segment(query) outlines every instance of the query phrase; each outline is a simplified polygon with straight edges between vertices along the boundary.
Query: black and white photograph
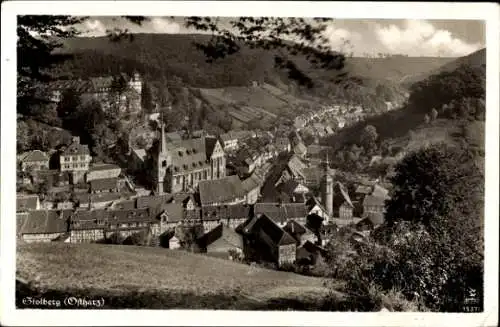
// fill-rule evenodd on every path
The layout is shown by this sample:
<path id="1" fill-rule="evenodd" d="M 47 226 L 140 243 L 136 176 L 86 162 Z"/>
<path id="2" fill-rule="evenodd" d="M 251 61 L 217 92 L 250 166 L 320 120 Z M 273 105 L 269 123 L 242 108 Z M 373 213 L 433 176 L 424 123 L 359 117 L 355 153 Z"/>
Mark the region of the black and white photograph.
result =
<path id="1" fill-rule="evenodd" d="M 237 8 L 238 3 L 221 1 L 219 12 L 194 7 L 208 5 L 186 1 L 183 10 L 169 10 L 167 3 L 143 15 L 140 2 L 108 2 L 107 10 L 73 11 L 67 1 L 41 13 L 15 11 L 9 32 L 16 41 L 5 46 L 2 30 L 2 65 L 14 74 L 8 78 L 2 72 L 2 99 L 8 82 L 13 95 L 2 104 L 2 255 L 12 248 L 13 260 L 1 265 L 11 267 L 12 279 L 2 272 L 2 283 L 11 283 L 9 306 L 18 318 L 36 309 L 56 315 L 75 309 L 78 314 L 120 309 L 192 310 L 218 313 L 244 311 L 246 321 L 225 323 L 252 324 L 252 313 L 374 313 L 388 315 L 397 312 L 483 314 L 482 324 L 497 325 L 498 282 L 498 228 L 498 22 L 490 23 L 489 16 L 460 18 L 432 15 L 428 18 L 336 16 L 335 11 L 299 12 L 307 4 L 284 3 L 267 12 L 264 5 L 259 15 L 244 13 L 257 3 L 241 2 L 242 8 L 225 13 L 221 7 Z M 486 34 L 493 25 L 496 42 L 491 49 Z M 99 6 L 99 2 L 81 2 L 79 8 Z M 69 316 L 66 325 L 80 323 Z"/>

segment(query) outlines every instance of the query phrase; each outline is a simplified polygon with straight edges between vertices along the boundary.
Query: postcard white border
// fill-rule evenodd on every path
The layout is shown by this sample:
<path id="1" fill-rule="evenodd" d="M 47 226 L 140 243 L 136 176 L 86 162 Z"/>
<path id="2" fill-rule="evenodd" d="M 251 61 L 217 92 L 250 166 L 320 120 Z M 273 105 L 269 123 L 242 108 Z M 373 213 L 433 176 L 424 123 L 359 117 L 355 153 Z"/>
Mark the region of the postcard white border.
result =
<path id="1" fill-rule="evenodd" d="M 4 325 L 36 325 L 67 326 L 72 324 L 85 325 L 156 325 L 241 326 L 245 325 L 274 326 L 402 326 L 495 326 L 498 320 L 498 213 L 498 202 L 499 98 L 499 7 L 492 3 L 405 3 L 383 2 L 309 2 L 183 1 L 13 1 L 2 3 L 2 26 L 1 153 L 1 253 L 0 276 L 1 280 L 0 319 Z M 436 19 L 479 19 L 487 21 L 487 60 L 486 171 L 485 242 L 486 246 L 485 273 L 485 312 L 480 314 L 406 313 L 328 313 L 231 311 L 157 310 L 83 311 L 63 310 L 15 310 L 14 296 L 15 256 L 15 184 L 16 92 L 16 34 L 16 14 L 63 14 L 92 16 L 97 15 L 192 16 L 281 16 L 351 18 Z"/>

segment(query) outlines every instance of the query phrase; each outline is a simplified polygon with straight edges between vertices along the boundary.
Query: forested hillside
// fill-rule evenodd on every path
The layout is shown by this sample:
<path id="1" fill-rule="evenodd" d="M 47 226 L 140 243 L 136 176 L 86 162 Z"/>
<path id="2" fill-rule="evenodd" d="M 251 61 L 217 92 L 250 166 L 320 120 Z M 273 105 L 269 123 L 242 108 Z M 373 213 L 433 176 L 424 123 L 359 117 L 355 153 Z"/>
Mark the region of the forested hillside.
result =
<path id="1" fill-rule="evenodd" d="M 57 51 L 67 54 L 79 54 L 74 61 L 70 62 L 73 71 L 84 75 L 102 73 L 116 65 L 83 65 L 94 60 L 98 62 L 104 59 L 96 58 L 95 54 L 112 55 L 120 60 L 130 60 L 135 61 L 136 69 L 140 69 L 139 65 L 145 65 L 144 70 L 155 77 L 161 74 L 167 76 L 175 75 L 181 78 L 192 87 L 218 87 L 247 85 L 254 80 L 261 81 L 274 79 L 277 73 L 274 68 L 275 50 L 252 49 L 243 45 L 239 52 L 220 60 L 210 63 L 206 62 L 206 56 L 197 48 L 195 43 L 207 42 L 211 36 L 196 34 L 182 35 L 160 34 L 135 34 L 132 41 L 111 42 L 108 37 L 85 38 L 81 37 L 64 40 L 64 47 Z M 401 56 L 395 56 L 384 58 L 345 58 L 345 69 L 338 73 L 348 72 L 353 76 L 360 76 L 376 80 L 386 79 L 397 81 L 407 75 L 428 72 L 452 60 L 452 58 L 416 58 Z M 314 77 L 331 77 L 334 72 L 322 70 L 312 70 L 310 63 L 304 58 L 295 57 L 294 60 L 301 69 L 306 71 Z M 133 62 L 122 62 L 125 70 Z"/>
<path id="2" fill-rule="evenodd" d="M 484 155 L 485 84 L 485 67 L 462 65 L 453 71 L 443 71 L 411 86 L 408 102 L 404 108 L 373 117 L 344 129 L 339 133 L 323 141 L 337 150 L 339 167 L 358 167 L 367 166 L 373 155 L 392 156 L 396 154 L 416 150 L 427 145 L 440 142 L 460 144 L 464 142 L 478 150 L 478 154 Z"/>

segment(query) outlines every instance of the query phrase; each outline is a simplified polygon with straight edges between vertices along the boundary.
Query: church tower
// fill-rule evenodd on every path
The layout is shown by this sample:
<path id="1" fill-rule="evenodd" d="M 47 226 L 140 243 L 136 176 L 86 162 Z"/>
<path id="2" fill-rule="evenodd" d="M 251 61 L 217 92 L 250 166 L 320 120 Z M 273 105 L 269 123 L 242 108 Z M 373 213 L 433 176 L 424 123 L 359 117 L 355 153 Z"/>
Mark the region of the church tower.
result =
<path id="1" fill-rule="evenodd" d="M 163 119 L 161 116 L 161 125 L 160 123 L 161 134 L 159 142 L 157 157 L 156 164 L 156 177 L 155 175 L 156 183 L 156 193 L 161 194 L 165 193 L 165 188 L 167 173 L 168 170 L 171 165 L 171 156 L 167 149 L 166 142 Z"/>
<path id="2" fill-rule="evenodd" d="M 325 208 L 330 218 L 333 212 L 333 179 L 330 173 L 329 163 L 328 158 L 328 154 L 327 154 L 325 166 L 324 173 L 321 190 L 321 196 L 323 205 Z"/>

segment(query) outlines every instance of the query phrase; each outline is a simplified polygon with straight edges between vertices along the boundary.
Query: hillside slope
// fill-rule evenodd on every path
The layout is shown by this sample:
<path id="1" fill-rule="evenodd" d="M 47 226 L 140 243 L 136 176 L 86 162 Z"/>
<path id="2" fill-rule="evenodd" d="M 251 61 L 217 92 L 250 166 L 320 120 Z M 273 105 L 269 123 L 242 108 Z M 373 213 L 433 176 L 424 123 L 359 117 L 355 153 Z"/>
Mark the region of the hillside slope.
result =
<path id="1" fill-rule="evenodd" d="M 94 55 L 98 54 L 114 56 L 123 60 L 131 60 L 144 65 L 149 65 L 155 68 L 158 73 L 163 73 L 168 78 L 173 74 L 183 78 L 191 87 L 205 87 L 246 86 L 254 80 L 267 81 L 273 80 L 277 75 L 283 79 L 286 75 L 275 70 L 274 63 L 275 51 L 271 50 L 253 49 L 243 46 L 238 53 L 213 63 L 207 63 L 203 53 L 195 47 L 195 42 L 203 43 L 209 41 L 209 36 L 197 34 L 135 34 L 133 41 L 111 42 L 107 37 L 81 37 L 64 40 L 64 48 L 60 49 L 57 53 Z M 416 58 L 399 56 L 384 58 L 363 58 L 359 57 L 347 58 L 345 69 L 341 72 L 347 72 L 354 76 L 360 76 L 371 79 L 399 81 L 405 76 L 428 72 L 454 59 L 452 58 Z M 305 70 L 315 77 L 332 76 L 333 72 L 312 69 L 306 59 L 294 57 L 300 68 Z M 84 64 L 81 57 L 73 64 L 74 68 L 95 70 L 95 68 Z"/>
<path id="2" fill-rule="evenodd" d="M 271 303 L 279 305 L 280 301 L 301 301 L 304 305 L 326 292 L 322 279 L 303 276 L 295 274 L 258 268 L 221 259 L 180 251 L 157 248 L 112 245 L 51 243 L 47 244 L 18 244 L 17 255 L 17 279 L 30 282 L 30 289 L 25 285 L 18 288 L 18 296 L 23 292 L 49 292 L 79 294 L 104 298 L 108 308 L 125 307 L 156 308 L 185 308 L 238 309 L 265 307 Z"/>
<path id="3" fill-rule="evenodd" d="M 477 51 L 466 56 L 460 57 L 449 61 L 442 65 L 430 70 L 407 76 L 401 79 L 401 83 L 405 85 L 410 85 L 423 80 L 427 78 L 432 75 L 436 75 L 443 72 L 451 72 L 455 70 L 462 65 L 466 65 L 473 68 L 480 67 L 486 64 L 486 48 Z"/>

